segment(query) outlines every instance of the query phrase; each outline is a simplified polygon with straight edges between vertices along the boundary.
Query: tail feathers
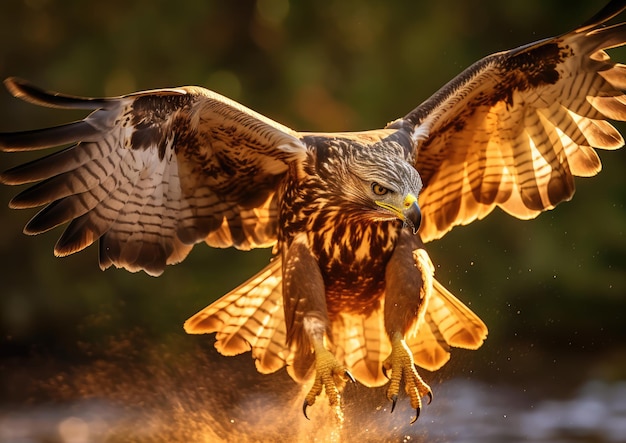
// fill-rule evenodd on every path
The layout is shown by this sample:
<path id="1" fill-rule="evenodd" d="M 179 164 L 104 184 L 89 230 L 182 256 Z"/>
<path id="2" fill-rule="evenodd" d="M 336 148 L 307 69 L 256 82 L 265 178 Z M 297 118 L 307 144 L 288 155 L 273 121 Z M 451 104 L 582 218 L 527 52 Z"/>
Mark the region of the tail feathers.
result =
<path id="1" fill-rule="evenodd" d="M 388 382 L 381 372 L 381 363 L 391 352 L 390 342 L 385 331 L 383 309 L 381 302 L 381 306 L 367 317 L 361 315 L 341 314 L 339 318 L 332 326 L 333 334 L 333 342 L 335 346 L 335 354 L 338 360 L 346 366 L 357 380 L 367 386 L 380 386 Z"/>
<path id="2" fill-rule="evenodd" d="M 437 281 L 433 278 L 433 289 L 423 321 L 417 326 L 417 334 L 409 334 L 408 345 L 413 352 L 415 363 L 428 370 L 434 371 L 443 366 L 450 359 L 450 347 L 455 347 L 467 349 L 476 349 L 480 347 L 486 338 L 488 331 L 486 326 L 481 319 Z"/>
<path id="3" fill-rule="evenodd" d="M 281 368 L 291 360 L 289 350 L 285 344 L 286 333 L 283 309 L 281 259 L 275 259 L 260 272 L 243 284 L 196 314 L 186 321 L 184 327 L 186 332 L 192 334 L 210 333 L 217 332 L 215 346 L 221 354 L 229 356 L 251 351 L 257 368 L 262 373 L 271 373 Z"/>
<path id="4" fill-rule="evenodd" d="M 433 371 L 443 366 L 450 358 L 450 347 L 469 349 L 476 349 L 481 346 L 487 335 L 487 328 L 481 319 L 437 281 L 433 278 L 433 288 L 423 320 L 415 324 L 416 331 L 410 331 L 407 335 L 407 344 L 413 352 L 415 363 L 421 367 Z M 384 360 L 391 353 L 391 345 L 384 326 L 384 306 L 382 302 L 378 309 L 374 310 L 369 316 L 342 314 L 332 327 L 334 351 L 337 359 L 347 367 L 358 381 L 367 386 L 379 386 L 385 384 L 388 380 L 382 373 L 381 367 Z"/>
<path id="5" fill-rule="evenodd" d="M 312 375 L 314 367 L 314 354 L 310 348 L 300 350 L 295 343 L 289 348 L 286 344 L 286 331 L 283 308 L 281 260 L 276 258 L 264 269 L 245 283 L 188 319 L 184 326 L 186 332 L 191 334 L 216 333 L 216 348 L 221 354 L 229 356 L 251 351 L 258 371 L 262 373 L 271 373 L 285 366 L 290 376 L 299 382 L 304 382 Z M 408 333 L 407 344 L 413 353 L 416 364 L 428 370 L 437 370 L 449 360 L 451 347 L 475 349 L 481 346 L 487 335 L 487 329 L 483 322 L 466 306 L 433 278 L 433 288 L 423 320 L 415 324 L 415 330 Z M 383 360 L 391 354 L 391 345 L 384 326 L 384 303 L 383 302 L 368 316 L 341 313 L 332 325 L 331 347 L 338 361 L 348 369 L 358 381 L 367 386 L 379 386 L 388 382 L 381 370 Z"/>

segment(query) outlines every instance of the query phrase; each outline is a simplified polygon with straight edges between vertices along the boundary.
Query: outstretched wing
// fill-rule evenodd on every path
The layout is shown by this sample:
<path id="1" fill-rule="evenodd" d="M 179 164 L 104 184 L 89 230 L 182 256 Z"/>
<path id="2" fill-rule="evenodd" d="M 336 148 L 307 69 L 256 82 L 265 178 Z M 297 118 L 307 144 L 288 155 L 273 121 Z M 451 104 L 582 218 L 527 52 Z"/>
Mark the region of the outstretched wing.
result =
<path id="1" fill-rule="evenodd" d="M 593 176 L 601 170 L 601 164 L 595 149 L 616 149 L 623 145 L 623 138 L 605 119 L 626 120 L 626 66 L 613 63 L 604 50 L 626 43 L 626 24 L 605 27 L 599 26 L 626 8 L 623 1 L 613 1 L 585 25 L 568 34 L 486 57 L 466 70 L 404 118 L 390 124 L 389 128 L 404 128 L 410 132 L 415 148 L 415 165 L 425 185 L 419 200 L 424 215 L 420 232 L 424 242 L 439 238 L 456 225 L 466 224 L 486 216 L 497 206 L 517 218 L 529 219 L 571 197 L 574 191 L 574 176 Z"/>
<path id="2" fill-rule="evenodd" d="M 196 86 L 140 92 L 123 97 L 98 99 L 71 97 L 42 91 L 21 80 L 11 78 L 4 83 L 14 96 L 43 106 L 95 110 L 84 120 L 52 128 L 24 132 L 0 134 L 0 149 L 7 151 L 27 151 L 70 145 L 65 149 L 1 173 L 0 182 L 14 185 L 39 182 L 16 196 L 10 203 L 15 208 L 45 207 L 24 227 L 27 234 L 37 234 L 62 224 L 70 222 L 54 248 L 57 255 L 66 255 L 82 250 L 100 238 L 100 266 L 105 269 L 112 264 L 133 271 L 143 270 L 152 275 L 159 275 L 167 264 L 183 261 L 194 244 L 203 240 L 215 247 L 234 246 L 241 249 L 272 246 L 276 240 L 277 227 L 276 188 L 289 163 L 304 156 L 306 148 L 293 131 L 211 91 Z"/>

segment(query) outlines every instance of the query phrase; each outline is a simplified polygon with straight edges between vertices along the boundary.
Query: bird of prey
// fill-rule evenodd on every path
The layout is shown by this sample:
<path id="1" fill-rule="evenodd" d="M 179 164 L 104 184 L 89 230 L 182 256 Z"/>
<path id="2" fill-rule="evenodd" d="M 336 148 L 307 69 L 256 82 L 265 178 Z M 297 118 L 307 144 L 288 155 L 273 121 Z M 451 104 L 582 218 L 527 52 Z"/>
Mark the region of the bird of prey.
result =
<path id="1" fill-rule="evenodd" d="M 370 387 L 389 383 L 386 395 L 394 407 L 403 386 L 418 417 L 424 396 L 432 398 L 431 389 L 421 378 L 415 365 L 435 371 L 449 359 L 450 347 L 479 348 L 488 330 L 479 318 L 434 279 L 434 268 L 423 244 L 441 237 L 452 228 L 487 216 L 496 206 L 520 219 L 530 219 L 574 195 L 574 176 L 593 176 L 602 168 L 595 149 L 617 149 L 625 142 L 607 119 L 626 121 L 626 66 L 612 62 L 605 50 L 626 43 L 626 23 L 608 26 L 604 24 L 626 8 L 625 1 L 613 1 L 575 31 L 486 57 L 472 65 L 412 111 L 381 129 L 352 133 L 311 133 L 294 131 L 212 91 L 195 86 L 146 91 L 113 98 L 82 98 L 46 92 L 20 79 L 8 78 L 4 84 L 14 96 L 38 105 L 94 111 L 83 120 L 56 127 L 0 135 L 0 147 L 7 152 L 64 147 L 56 152 L 1 173 L 0 182 L 11 185 L 35 183 L 11 200 L 11 208 L 44 207 L 25 225 L 26 234 L 38 234 L 68 222 L 54 249 L 59 256 L 75 253 L 98 241 L 100 267 L 114 266 L 158 276 L 168 264 L 181 262 L 196 243 L 243 249 L 274 247 L 275 258 L 255 276 L 184 323 L 188 333 L 216 333 L 216 348 L 224 355 L 251 351 L 259 371 L 267 374 L 285 366 L 294 380 L 313 382 L 303 404 L 304 415 L 323 390 L 340 417 L 341 393 L 346 380 L 356 380 Z"/>

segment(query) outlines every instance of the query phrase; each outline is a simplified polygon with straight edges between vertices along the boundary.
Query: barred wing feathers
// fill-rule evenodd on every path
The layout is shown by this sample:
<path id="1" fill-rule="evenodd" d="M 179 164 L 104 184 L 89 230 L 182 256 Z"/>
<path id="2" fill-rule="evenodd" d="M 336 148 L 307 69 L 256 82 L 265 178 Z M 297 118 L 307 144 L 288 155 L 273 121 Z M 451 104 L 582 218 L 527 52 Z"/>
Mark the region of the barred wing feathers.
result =
<path id="1" fill-rule="evenodd" d="M 625 8 L 622 2 L 614 1 L 590 21 L 573 32 L 484 58 L 466 70 L 403 119 L 393 122 L 389 127 L 403 127 L 411 132 L 415 148 L 415 164 L 425 184 L 420 197 L 423 219 L 420 232 L 424 242 L 439 238 L 456 225 L 466 224 L 486 216 L 497 206 L 519 219 L 529 219 L 571 197 L 574 192 L 574 176 L 593 176 L 601 170 L 601 164 L 595 149 L 616 149 L 624 144 L 622 137 L 606 119 L 626 121 L 626 66 L 612 62 L 604 50 L 626 43 L 626 23 L 605 27 L 599 26 Z"/>
<path id="2" fill-rule="evenodd" d="M 27 234 L 37 234 L 62 224 L 69 223 L 55 247 L 56 255 L 66 255 L 82 250 L 100 238 L 100 264 L 103 269 L 113 265 L 133 271 L 143 270 L 153 275 L 159 275 L 167 264 L 182 261 L 196 242 L 205 241 L 212 246 L 246 249 L 272 246 L 276 240 L 277 229 L 276 186 L 291 161 L 304 157 L 305 147 L 292 130 L 213 92 L 195 86 L 141 92 L 121 97 L 96 99 L 74 97 L 42 91 L 21 80 L 10 78 L 5 84 L 13 95 L 35 104 L 53 107 L 93 110 L 84 120 L 52 128 L 24 132 L 0 134 L 0 148 L 5 151 L 25 151 L 67 146 L 62 150 L 4 172 L 0 177 L 0 182 L 13 185 L 39 182 L 16 196 L 10 204 L 15 208 L 45 207 L 24 227 Z"/>

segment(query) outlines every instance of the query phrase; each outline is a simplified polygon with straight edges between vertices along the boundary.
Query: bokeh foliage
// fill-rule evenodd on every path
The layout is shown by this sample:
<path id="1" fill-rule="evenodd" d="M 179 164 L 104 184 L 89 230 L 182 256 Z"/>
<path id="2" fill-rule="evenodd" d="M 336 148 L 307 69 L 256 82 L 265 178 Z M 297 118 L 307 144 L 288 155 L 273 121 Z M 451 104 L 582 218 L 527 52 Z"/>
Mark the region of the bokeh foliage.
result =
<path id="1" fill-rule="evenodd" d="M 301 1 L 293 0 L 223 1 L 111 0 L 104 2 L 69 0 L 2 0 L 0 8 L 0 77 L 18 75 L 50 89 L 81 95 L 116 95 L 144 89 L 193 84 L 211 88 L 295 129 L 320 131 L 357 130 L 380 127 L 412 109 L 464 68 L 484 55 L 569 30 L 597 11 L 599 2 L 560 0 L 385 1 L 365 0 Z M 598 358 L 597 371 L 609 377 L 624 377 L 622 351 L 626 336 L 626 184 L 624 178 L 626 151 L 601 153 L 605 168 L 597 178 L 577 180 L 578 191 L 573 200 L 533 221 L 519 221 L 498 212 L 478 223 L 456 229 L 429 247 L 440 280 L 477 311 L 491 329 L 486 347 L 470 356 L 478 365 L 498 371 L 501 366 L 521 366 L 520 357 L 557 352 Z M 185 263 L 170 268 L 158 279 L 117 270 L 99 271 L 96 247 L 64 259 L 53 258 L 51 251 L 59 230 L 32 239 L 19 234 L 30 213 L 11 211 L 4 206 L 16 191 L 2 186 L 0 218 L 0 346 L 4 356 L 28 356 L 34 347 L 71 361 L 76 341 L 97 342 L 121 330 L 139 328 L 156 341 L 178 331 L 186 318 L 257 271 L 270 257 L 269 251 L 242 252 L 197 246 Z M 0 131 L 18 130 L 56 124 L 83 116 L 74 112 L 39 109 L 0 93 Z M 1 169 L 24 161 L 29 155 L 0 155 Z M 626 63 L 626 51 L 614 53 Z"/>

